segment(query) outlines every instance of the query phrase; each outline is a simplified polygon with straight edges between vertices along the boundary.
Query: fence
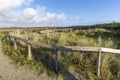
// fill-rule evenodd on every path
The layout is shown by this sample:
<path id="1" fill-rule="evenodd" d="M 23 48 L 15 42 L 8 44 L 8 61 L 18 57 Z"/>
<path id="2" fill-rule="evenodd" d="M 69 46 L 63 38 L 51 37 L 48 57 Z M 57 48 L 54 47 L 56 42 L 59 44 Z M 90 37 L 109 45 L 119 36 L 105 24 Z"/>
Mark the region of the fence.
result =
<path id="1" fill-rule="evenodd" d="M 31 60 L 32 60 L 31 46 L 33 45 L 42 47 L 47 48 L 54 50 L 55 50 L 55 55 L 56 63 L 55 61 L 56 65 L 56 72 L 58 72 L 58 56 L 57 53 L 58 55 L 57 51 L 87 51 L 98 52 L 97 57 L 97 62 L 96 73 L 99 78 L 100 76 L 100 70 L 101 58 L 101 54 L 102 52 L 106 52 L 120 54 L 120 50 L 116 49 L 105 48 L 101 47 L 89 47 L 85 46 L 87 47 L 83 46 L 61 46 L 51 45 L 43 43 L 33 41 L 24 39 L 16 36 L 14 36 L 10 34 L 8 34 L 9 39 L 10 38 L 13 38 L 14 40 L 14 46 L 15 50 L 17 50 L 17 46 L 16 41 L 17 40 L 21 41 L 27 44 L 28 44 L 28 59 Z"/>

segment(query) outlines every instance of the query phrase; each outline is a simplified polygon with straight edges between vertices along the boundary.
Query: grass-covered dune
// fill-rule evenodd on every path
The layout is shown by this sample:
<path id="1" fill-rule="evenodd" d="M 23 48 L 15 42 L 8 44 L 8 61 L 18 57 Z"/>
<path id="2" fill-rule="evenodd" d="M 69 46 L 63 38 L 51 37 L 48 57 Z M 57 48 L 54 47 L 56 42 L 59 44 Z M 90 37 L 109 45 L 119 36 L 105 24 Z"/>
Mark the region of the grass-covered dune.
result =
<path id="1" fill-rule="evenodd" d="M 58 28 L 60 29 L 54 28 L 49 28 L 56 30 L 54 33 L 46 34 L 40 34 L 36 31 L 38 30 L 34 30 L 27 35 L 29 40 L 31 40 L 49 44 L 52 44 L 62 46 L 86 46 L 103 47 L 120 49 L 120 23 L 114 23 L 116 22 L 107 24 L 102 24 L 87 26 L 73 26 L 69 28 L 65 28 L 69 30 L 64 30 L 64 28 Z M 59 79 L 68 80 L 70 80 L 71 76 L 73 79 L 84 80 L 99 80 L 97 79 L 104 80 L 119 80 L 120 78 L 120 55 L 118 54 L 106 53 L 102 53 L 101 66 L 101 75 L 99 79 L 96 75 L 96 68 L 97 52 L 85 52 L 65 51 L 58 51 L 59 71 Z M 34 58 L 34 60 L 32 61 L 28 61 L 27 58 L 27 46 L 22 44 L 19 42 L 17 42 L 18 46 L 18 50 L 16 51 L 12 50 L 11 47 L 13 47 L 13 43 L 11 41 L 11 45 L 6 41 L 4 44 L 4 50 L 5 54 L 9 55 L 12 59 L 14 59 L 17 64 L 21 65 L 28 64 L 30 65 L 32 69 L 36 69 L 40 71 L 40 73 L 46 73 L 50 76 L 55 76 L 55 51 L 48 49 L 47 49 L 40 47 L 32 46 L 32 51 Z M 25 34 L 23 33 L 18 36 L 25 38 Z"/>

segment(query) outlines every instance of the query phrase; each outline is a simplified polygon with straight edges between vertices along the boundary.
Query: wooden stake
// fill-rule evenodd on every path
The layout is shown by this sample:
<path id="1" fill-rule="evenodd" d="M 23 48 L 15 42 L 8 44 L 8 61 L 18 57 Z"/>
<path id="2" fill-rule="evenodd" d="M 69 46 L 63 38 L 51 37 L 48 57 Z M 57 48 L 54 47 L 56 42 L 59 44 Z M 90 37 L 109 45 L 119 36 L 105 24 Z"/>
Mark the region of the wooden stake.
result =
<path id="1" fill-rule="evenodd" d="M 99 53 L 97 55 L 97 76 L 100 77 L 100 70 L 101 58 L 101 51 L 99 51 Z"/>
<path id="2" fill-rule="evenodd" d="M 28 60 L 32 60 L 33 59 L 31 51 L 31 46 L 32 45 L 28 44 Z"/>
<path id="3" fill-rule="evenodd" d="M 10 37 L 11 39 L 10 35 L 10 31 L 8 34 L 7 40 L 10 45 Z"/>
<path id="4" fill-rule="evenodd" d="M 28 40 L 28 34 L 26 29 L 25 34 L 25 39 Z"/>
<path id="5" fill-rule="evenodd" d="M 55 59 L 56 69 L 56 73 L 58 73 L 58 60 L 57 49 L 55 52 Z"/>
<path id="6" fill-rule="evenodd" d="M 56 71 L 56 80 L 58 80 L 58 57 L 57 50 L 55 50 L 55 59 L 56 69 L 55 67 Z"/>
<path id="7" fill-rule="evenodd" d="M 17 48 L 16 39 L 14 37 L 14 49 L 17 50 Z"/>
<path id="8" fill-rule="evenodd" d="M 7 38 L 9 45 L 11 40 L 10 36 L 9 35 L 8 38 L 8 40 Z"/>

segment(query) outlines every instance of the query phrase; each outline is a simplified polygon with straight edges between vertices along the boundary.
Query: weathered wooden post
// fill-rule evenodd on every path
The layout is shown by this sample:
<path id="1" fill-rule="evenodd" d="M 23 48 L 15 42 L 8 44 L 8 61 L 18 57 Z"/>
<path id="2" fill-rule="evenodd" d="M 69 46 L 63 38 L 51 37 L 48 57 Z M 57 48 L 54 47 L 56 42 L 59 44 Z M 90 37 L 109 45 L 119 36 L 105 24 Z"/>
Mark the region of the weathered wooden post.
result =
<path id="1" fill-rule="evenodd" d="M 28 44 L 28 60 L 33 60 L 33 59 L 31 51 L 31 44 Z"/>
<path id="2" fill-rule="evenodd" d="M 97 55 L 97 76 L 100 77 L 100 70 L 101 58 L 101 51 L 99 51 Z"/>
<path id="3" fill-rule="evenodd" d="M 100 35 L 98 38 L 98 46 L 100 49 L 97 55 L 97 71 L 96 69 L 98 78 L 100 77 L 100 71 L 101 59 L 101 48 L 100 47 L 102 43 L 102 39 Z"/>
<path id="4" fill-rule="evenodd" d="M 7 40 L 10 45 L 10 43 L 11 37 L 8 35 Z"/>
<path id="5" fill-rule="evenodd" d="M 49 35 L 49 31 L 47 31 L 47 38 Z"/>
<path id="6" fill-rule="evenodd" d="M 57 50 L 55 50 L 55 63 L 56 67 L 55 65 L 56 75 L 56 80 L 58 80 L 58 57 Z"/>
<path id="7" fill-rule="evenodd" d="M 58 57 L 57 50 L 55 50 L 55 59 L 56 69 L 56 73 L 58 73 Z"/>
<path id="8" fill-rule="evenodd" d="M 26 29 L 25 34 L 25 39 L 28 40 L 28 34 Z"/>
<path id="9" fill-rule="evenodd" d="M 11 40 L 10 33 L 9 31 L 8 35 L 7 40 L 10 45 L 10 38 Z"/>
<path id="10" fill-rule="evenodd" d="M 14 49 L 17 50 L 16 38 L 14 38 Z"/>

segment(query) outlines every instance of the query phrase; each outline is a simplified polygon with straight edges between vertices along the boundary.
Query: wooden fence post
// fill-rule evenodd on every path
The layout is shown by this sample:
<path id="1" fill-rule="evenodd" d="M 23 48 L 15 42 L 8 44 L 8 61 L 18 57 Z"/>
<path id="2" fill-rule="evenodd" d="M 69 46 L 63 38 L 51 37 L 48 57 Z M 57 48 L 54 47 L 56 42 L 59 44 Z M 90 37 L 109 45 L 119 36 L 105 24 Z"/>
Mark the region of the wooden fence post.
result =
<path id="1" fill-rule="evenodd" d="M 31 46 L 32 45 L 28 44 L 28 60 L 32 60 L 33 59 L 31 51 Z"/>
<path id="2" fill-rule="evenodd" d="M 55 50 L 55 64 L 56 76 L 56 80 L 58 80 L 58 57 L 57 50 Z"/>
<path id="3" fill-rule="evenodd" d="M 25 39 L 28 40 L 28 33 L 26 29 L 25 34 Z"/>
<path id="4" fill-rule="evenodd" d="M 97 55 L 97 76 L 100 77 L 100 70 L 101 58 L 101 51 L 99 51 Z"/>
<path id="5" fill-rule="evenodd" d="M 57 50 L 55 50 L 55 61 L 56 67 L 55 70 L 56 68 L 56 73 L 58 73 L 58 57 Z"/>
<path id="6" fill-rule="evenodd" d="M 10 45 L 10 39 L 11 39 L 9 35 L 8 37 L 8 42 Z"/>
<path id="7" fill-rule="evenodd" d="M 8 34 L 7 40 L 10 45 L 10 40 L 11 38 Z"/>
<path id="8" fill-rule="evenodd" d="M 14 49 L 17 50 L 16 38 L 14 38 Z"/>

